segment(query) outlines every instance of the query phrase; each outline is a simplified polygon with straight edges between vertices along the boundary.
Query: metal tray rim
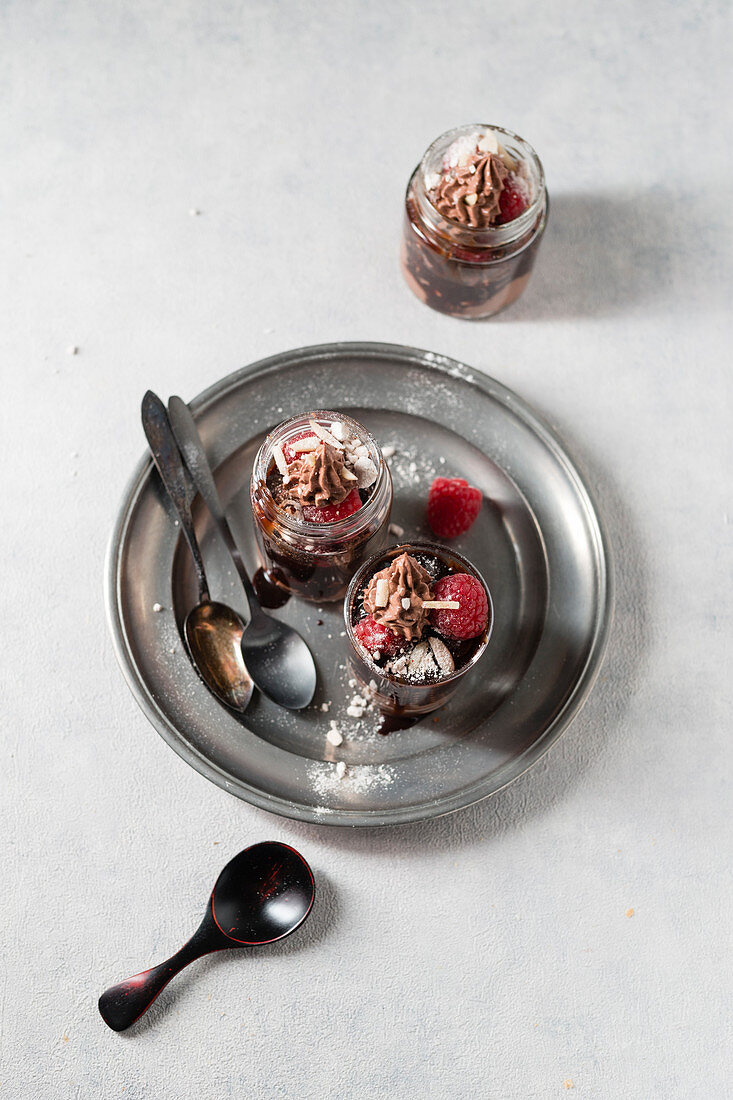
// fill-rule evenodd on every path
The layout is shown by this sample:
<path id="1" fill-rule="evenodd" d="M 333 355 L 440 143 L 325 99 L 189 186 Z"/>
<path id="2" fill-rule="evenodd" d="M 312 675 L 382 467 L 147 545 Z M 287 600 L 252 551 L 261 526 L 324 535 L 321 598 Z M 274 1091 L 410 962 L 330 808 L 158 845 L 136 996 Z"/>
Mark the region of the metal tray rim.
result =
<path id="1" fill-rule="evenodd" d="M 119 590 L 119 566 L 125 535 L 139 496 L 152 467 L 152 458 L 143 456 L 125 487 L 120 510 L 109 540 L 104 567 L 106 613 L 117 661 L 136 701 L 157 732 L 183 760 L 216 785 L 259 808 L 295 820 L 318 825 L 358 827 L 377 827 L 409 823 L 448 815 L 498 793 L 533 766 L 570 725 L 586 701 L 602 664 L 612 621 L 614 598 L 613 571 L 608 539 L 601 518 L 583 476 L 548 421 L 510 389 L 492 377 L 447 356 L 407 346 L 387 343 L 349 341 L 305 346 L 285 351 L 245 366 L 215 382 L 190 402 L 193 411 L 202 412 L 213 402 L 242 381 L 279 369 L 283 364 L 315 358 L 352 356 L 395 359 L 473 384 L 509 408 L 532 427 L 566 470 L 583 502 L 594 535 L 598 583 L 599 614 L 586 663 L 560 712 L 538 739 L 525 752 L 505 766 L 506 777 L 494 775 L 490 791 L 481 780 L 452 797 L 387 812 L 352 810 L 318 812 L 274 795 L 266 795 L 242 781 L 235 782 L 207 758 L 185 742 L 152 699 L 133 660 L 124 627 Z"/>

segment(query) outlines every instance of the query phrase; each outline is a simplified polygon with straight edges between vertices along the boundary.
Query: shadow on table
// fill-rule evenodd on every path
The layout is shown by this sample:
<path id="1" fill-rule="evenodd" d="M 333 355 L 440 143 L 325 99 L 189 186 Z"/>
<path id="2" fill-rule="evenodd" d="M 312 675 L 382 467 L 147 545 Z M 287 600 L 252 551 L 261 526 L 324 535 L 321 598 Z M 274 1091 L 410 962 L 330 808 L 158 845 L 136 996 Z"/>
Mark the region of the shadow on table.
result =
<path id="1" fill-rule="evenodd" d="M 704 194 L 697 200 L 657 188 L 645 192 L 613 193 L 564 193 L 552 195 L 548 223 L 529 287 L 521 299 L 507 311 L 490 320 L 490 324 L 577 319 L 599 317 L 664 303 L 704 304 L 717 295 L 723 283 L 715 257 L 722 254 Z"/>
<path id="2" fill-rule="evenodd" d="M 207 979 L 222 967 L 256 964 L 257 960 L 266 957 L 274 958 L 300 954 L 312 947 L 318 947 L 329 938 L 341 919 L 342 909 L 338 894 L 330 878 L 318 865 L 314 864 L 317 887 L 316 899 L 310 917 L 294 934 L 278 942 L 250 948 L 238 948 L 214 953 L 194 962 L 172 980 L 145 1014 L 125 1032 L 119 1033 L 122 1038 L 128 1037 L 132 1039 L 155 1027 L 174 1008 L 179 998 L 192 986 Z"/>
<path id="3" fill-rule="evenodd" d="M 440 851 L 482 843 L 548 811 L 566 797 L 587 771 L 595 769 L 607 748 L 609 738 L 618 738 L 623 713 L 643 678 L 650 633 L 648 614 L 648 573 L 645 550 L 636 532 L 634 519 L 608 473 L 602 472 L 574 443 L 571 432 L 562 428 L 562 435 L 592 489 L 608 535 L 616 591 L 615 608 L 606 654 L 597 681 L 583 709 L 562 737 L 535 766 L 497 794 L 463 810 L 434 820 L 384 828 L 359 828 L 314 826 L 292 821 L 283 822 L 297 844 L 316 834 L 325 847 L 346 849 L 355 853 L 380 853 Z"/>

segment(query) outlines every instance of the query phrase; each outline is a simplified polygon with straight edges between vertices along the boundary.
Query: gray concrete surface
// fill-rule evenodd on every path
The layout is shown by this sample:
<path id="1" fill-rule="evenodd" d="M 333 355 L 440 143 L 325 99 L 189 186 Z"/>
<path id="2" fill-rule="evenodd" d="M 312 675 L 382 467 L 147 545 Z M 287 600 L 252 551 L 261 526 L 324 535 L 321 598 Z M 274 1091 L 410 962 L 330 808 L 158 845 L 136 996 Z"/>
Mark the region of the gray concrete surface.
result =
<path id="1" fill-rule="evenodd" d="M 19 1098 L 427 1098 L 713 1100 L 729 1094 L 731 1070 L 725 1021 L 729 984 L 731 651 L 730 6 L 724 3 L 434 3 L 96 2 L 43 0 L 0 5 L 2 289 L 2 724 L 3 794 L 0 1096 Z M 143 451 L 138 405 L 146 387 L 190 397 L 241 364 L 288 347 L 346 338 L 414 344 L 462 359 L 514 388 L 550 418 L 588 473 L 609 525 L 617 561 L 618 608 L 606 666 L 584 713 L 540 765 L 496 798 L 445 820 L 378 833 L 299 826 L 254 810 L 206 782 L 170 751 L 139 712 L 116 665 L 104 617 L 101 580 L 106 543 L 128 474 Z M 396 262 L 404 183 L 423 149 L 443 129 L 474 118 L 505 124 L 526 136 L 543 156 L 554 207 L 533 283 L 522 301 L 492 324 L 467 324 L 431 313 L 404 288 Z M 95 1012 L 104 986 L 159 960 L 193 928 L 212 879 L 231 853 L 260 838 L 283 838 L 302 849 L 322 883 L 318 912 L 299 938 L 250 956 L 212 957 L 176 980 L 135 1033 L 112 1035 Z"/>

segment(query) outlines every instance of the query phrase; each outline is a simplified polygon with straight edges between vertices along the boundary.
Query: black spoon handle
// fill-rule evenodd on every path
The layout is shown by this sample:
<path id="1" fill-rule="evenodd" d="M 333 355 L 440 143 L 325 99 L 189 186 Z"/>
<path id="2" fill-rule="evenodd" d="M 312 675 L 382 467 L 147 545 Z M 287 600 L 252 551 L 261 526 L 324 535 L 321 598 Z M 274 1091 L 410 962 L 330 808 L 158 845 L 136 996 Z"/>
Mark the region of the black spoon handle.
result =
<path id="1" fill-rule="evenodd" d="M 217 942 L 211 933 L 208 914 L 201 926 L 190 940 L 168 960 L 109 988 L 99 998 L 98 1007 L 103 1020 L 113 1030 L 119 1032 L 128 1028 L 144 1014 L 172 978 L 190 963 L 204 955 L 235 944 Z"/>
<path id="2" fill-rule="evenodd" d="M 172 396 L 168 404 L 168 415 L 174 436 L 196 488 L 200 494 L 212 516 L 236 568 L 249 603 L 257 605 L 255 593 L 223 508 L 214 480 L 209 462 L 194 419 L 188 406 L 180 397 Z"/>
<path id="3" fill-rule="evenodd" d="M 152 455 L 166 491 L 177 512 L 193 557 L 199 589 L 199 602 L 208 602 L 209 594 L 204 565 L 194 528 L 190 506 L 191 502 L 188 484 L 188 479 L 181 455 L 175 440 L 164 404 L 150 389 L 143 398 L 141 410 L 143 426 Z"/>

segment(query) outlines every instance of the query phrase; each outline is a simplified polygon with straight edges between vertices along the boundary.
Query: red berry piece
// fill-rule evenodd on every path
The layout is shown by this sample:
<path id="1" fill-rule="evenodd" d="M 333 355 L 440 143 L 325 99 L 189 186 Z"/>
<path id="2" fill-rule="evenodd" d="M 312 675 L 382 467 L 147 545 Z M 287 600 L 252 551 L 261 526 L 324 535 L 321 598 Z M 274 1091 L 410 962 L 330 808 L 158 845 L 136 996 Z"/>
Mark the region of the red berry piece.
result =
<path id="1" fill-rule="evenodd" d="M 429 491 L 427 510 L 428 524 L 435 535 L 441 538 L 453 538 L 468 531 L 476 519 L 480 511 L 482 502 L 482 494 L 480 490 L 469 485 L 465 479 L 437 477 L 433 482 Z"/>
<path id="2" fill-rule="evenodd" d="M 299 441 L 304 439 L 313 437 L 313 431 L 304 430 L 294 435 L 286 442 L 282 446 L 284 456 L 288 464 L 303 456 L 304 452 L 297 452 L 293 450 L 293 445 Z"/>
<path id="3" fill-rule="evenodd" d="M 402 647 L 403 643 L 401 637 L 383 624 L 378 623 L 373 617 L 367 617 L 358 621 L 354 628 L 354 633 L 361 645 L 371 654 L 378 653 L 383 656 L 394 656 Z"/>
<path id="4" fill-rule="evenodd" d="M 445 576 L 433 587 L 433 600 L 456 601 L 460 604 L 459 609 L 438 609 L 430 612 L 431 623 L 437 632 L 449 638 L 463 640 L 475 638 L 482 634 L 488 625 L 488 601 L 485 589 L 479 580 L 469 574 L 460 573 Z"/>
<path id="5" fill-rule="evenodd" d="M 305 521 L 319 524 L 336 522 L 352 515 L 362 507 L 362 501 L 358 489 L 353 489 L 343 502 L 322 507 L 312 506 L 303 506 L 303 517 Z"/>
<path id="6" fill-rule="evenodd" d="M 527 202 L 524 195 L 517 184 L 514 176 L 509 176 L 499 197 L 499 203 L 501 215 L 500 224 L 504 224 L 513 221 L 523 213 L 527 207 Z"/>

